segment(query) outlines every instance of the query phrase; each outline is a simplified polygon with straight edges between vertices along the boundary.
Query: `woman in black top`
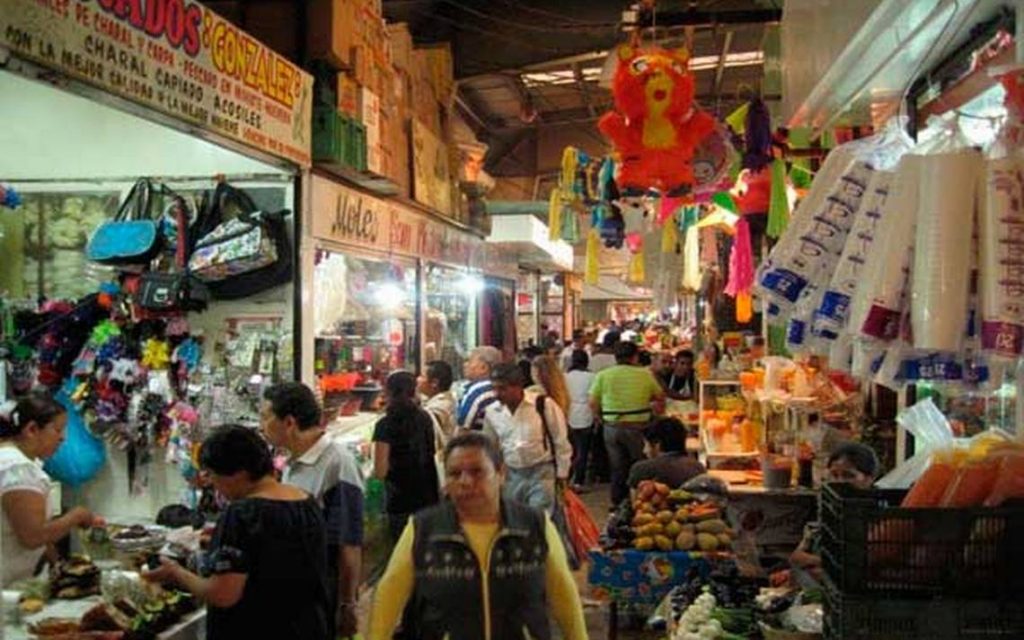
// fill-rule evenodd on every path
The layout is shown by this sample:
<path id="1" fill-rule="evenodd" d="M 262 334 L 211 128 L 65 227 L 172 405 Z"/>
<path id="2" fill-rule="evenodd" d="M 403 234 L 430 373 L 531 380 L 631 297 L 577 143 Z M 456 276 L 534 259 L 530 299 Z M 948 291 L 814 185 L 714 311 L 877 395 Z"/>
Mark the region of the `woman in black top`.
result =
<path id="1" fill-rule="evenodd" d="M 208 560 L 208 577 L 201 577 L 164 558 L 160 567 L 145 575 L 148 580 L 174 583 L 207 601 L 207 640 L 240 640 L 244 638 L 273 638 L 277 640 L 329 640 L 333 638 L 333 615 L 329 615 L 325 527 L 319 505 L 303 491 L 275 480 L 269 448 L 255 430 L 239 426 L 227 426 L 216 431 L 203 442 L 200 461 L 218 491 L 231 501 L 217 522 Z"/>
<path id="2" fill-rule="evenodd" d="M 374 477 L 385 480 L 387 492 L 386 508 L 392 540 L 397 541 L 409 515 L 439 502 L 438 475 L 434 460 L 435 452 L 433 423 L 430 416 L 416 404 L 416 378 L 411 372 L 399 371 L 390 375 L 385 382 L 387 401 L 386 413 L 376 424 L 373 437 L 374 447 Z"/>

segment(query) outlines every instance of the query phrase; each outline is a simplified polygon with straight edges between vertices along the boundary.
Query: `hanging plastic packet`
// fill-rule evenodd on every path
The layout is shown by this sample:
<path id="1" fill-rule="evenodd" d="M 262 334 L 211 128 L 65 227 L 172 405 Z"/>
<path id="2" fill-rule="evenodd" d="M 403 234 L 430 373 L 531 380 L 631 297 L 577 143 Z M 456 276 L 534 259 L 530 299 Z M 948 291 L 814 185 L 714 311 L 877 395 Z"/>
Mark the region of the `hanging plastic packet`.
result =
<path id="1" fill-rule="evenodd" d="M 874 169 L 889 169 L 911 145 L 897 124 L 890 124 L 879 135 L 845 144 L 832 151 L 819 171 L 810 191 L 798 208 L 789 227 L 771 253 L 772 267 L 762 271 L 759 282 L 761 292 L 780 306 L 791 306 L 799 300 L 802 292 L 809 284 L 824 288 L 845 245 L 846 237 Z"/>
<path id="2" fill-rule="evenodd" d="M 872 176 L 866 195 L 861 201 L 861 205 L 855 215 L 853 224 L 831 280 L 826 288 L 821 305 L 815 314 L 814 322 L 816 331 L 822 334 L 829 333 L 835 335 L 846 328 L 849 315 L 851 299 L 863 274 L 869 253 L 880 225 L 885 202 L 894 173 L 887 171 L 876 171 Z"/>
<path id="3" fill-rule="evenodd" d="M 986 155 L 983 183 L 983 202 L 979 209 L 979 225 L 981 249 L 980 276 L 981 348 L 997 356 L 1008 358 L 1017 358 L 1024 354 L 1024 151 L 1016 142 L 1021 136 L 1022 123 L 1015 119 L 1014 110 L 1010 108 L 1010 116 Z"/>

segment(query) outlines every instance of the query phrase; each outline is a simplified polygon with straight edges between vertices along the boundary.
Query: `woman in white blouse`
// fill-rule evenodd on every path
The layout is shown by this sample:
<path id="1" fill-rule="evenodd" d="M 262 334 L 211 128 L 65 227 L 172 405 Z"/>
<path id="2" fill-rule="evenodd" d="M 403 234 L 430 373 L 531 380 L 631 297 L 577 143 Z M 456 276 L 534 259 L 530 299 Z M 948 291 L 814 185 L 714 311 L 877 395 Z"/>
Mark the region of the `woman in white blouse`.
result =
<path id="1" fill-rule="evenodd" d="M 7 586 L 19 580 L 31 577 L 41 557 L 49 546 L 63 538 L 76 527 L 86 528 L 103 522 L 86 509 L 78 506 L 56 520 L 48 518 L 47 507 L 51 481 L 42 468 L 41 460 L 52 456 L 63 442 L 67 415 L 65 408 L 51 397 L 40 393 L 32 393 L 15 402 L 0 403 L 0 503 L 2 514 L 0 521 L 0 539 L 2 558 L 2 586 Z"/>

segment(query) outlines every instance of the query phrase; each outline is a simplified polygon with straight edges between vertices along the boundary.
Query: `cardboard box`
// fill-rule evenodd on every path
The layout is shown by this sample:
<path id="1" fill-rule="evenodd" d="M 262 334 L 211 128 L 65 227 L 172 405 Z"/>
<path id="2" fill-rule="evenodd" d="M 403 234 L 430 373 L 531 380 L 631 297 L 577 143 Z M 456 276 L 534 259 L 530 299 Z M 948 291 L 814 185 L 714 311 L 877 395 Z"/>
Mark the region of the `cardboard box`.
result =
<path id="1" fill-rule="evenodd" d="M 360 115 L 360 87 L 350 75 L 346 72 L 339 72 L 336 77 L 337 108 L 343 113 L 352 118 L 359 119 Z"/>
<path id="2" fill-rule="evenodd" d="M 413 40 L 407 24 L 403 23 L 387 25 L 389 36 L 392 65 L 399 70 L 408 73 L 412 69 L 413 63 Z"/>
<path id="3" fill-rule="evenodd" d="M 381 155 L 381 110 L 379 96 L 364 87 L 361 91 L 360 120 L 366 129 L 367 169 L 374 173 L 382 174 L 383 170 Z"/>
<path id="4" fill-rule="evenodd" d="M 358 44 L 357 31 L 359 22 L 358 17 L 361 3 L 354 0 L 309 0 L 307 12 L 308 23 L 307 38 L 307 54 L 310 59 L 328 61 L 337 69 L 350 69 L 352 64 L 352 49 Z"/>
<path id="5" fill-rule="evenodd" d="M 426 67 L 425 71 L 434 87 L 440 102 L 447 104 L 454 95 L 454 65 L 450 44 L 442 43 L 416 49 L 416 55 L 422 58 L 422 64 Z"/>

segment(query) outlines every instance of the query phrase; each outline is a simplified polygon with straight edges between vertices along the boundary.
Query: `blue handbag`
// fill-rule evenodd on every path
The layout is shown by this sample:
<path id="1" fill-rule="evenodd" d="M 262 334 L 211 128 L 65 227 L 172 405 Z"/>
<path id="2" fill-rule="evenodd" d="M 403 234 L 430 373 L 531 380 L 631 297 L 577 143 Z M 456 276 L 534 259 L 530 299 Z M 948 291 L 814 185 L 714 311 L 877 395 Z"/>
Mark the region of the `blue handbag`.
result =
<path id="1" fill-rule="evenodd" d="M 157 187 L 147 177 L 137 181 L 120 207 L 115 218 L 100 225 L 89 240 L 86 250 L 86 255 L 89 260 L 108 265 L 146 265 L 160 253 L 162 246 L 162 238 L 159 220 L 152 213 L 156 191 Z"/>

